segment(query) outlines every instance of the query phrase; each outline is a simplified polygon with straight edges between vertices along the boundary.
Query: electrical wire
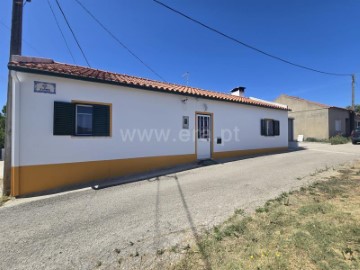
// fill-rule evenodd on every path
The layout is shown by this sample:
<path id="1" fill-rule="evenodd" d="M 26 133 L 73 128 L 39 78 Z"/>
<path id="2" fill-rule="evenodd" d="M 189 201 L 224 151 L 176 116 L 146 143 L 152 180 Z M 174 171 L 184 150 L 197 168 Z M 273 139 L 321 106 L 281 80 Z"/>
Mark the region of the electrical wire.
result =
<path id="1" fill-rule="evenodd" d="M 116 37 L 104 24 L 100 22 L 100 20 L 95 17 L 79 0 L 75 0 L 91 18 L 95 20 L 100 26 L 105 31 L 120 45 L 126 50 L 141 63 L 154 74 L 163 81 L 166 82 L 166 81 L 163 77 L 147 64 L 138 56 L 127 46 Z"/>
<path id="2" fill-rule="evenodd" d="M 63 17 L 66 22 L 66 23 L 72 34 L 85 60 L 88 66 L 91 67 L 87 58 L 74 32 L 70 25 L 64 12 L 60 5 L 58 0 L 55 0 L 58 7 L 61 12 Z"/>
<path id="3" fill-rule="evenodd" d="M 271 54 L 257 48 L 251 45 L 245 43 L 236 38 L 235 38 L 224 33 L 197 20 L 161 2 L 157 0 L 152 0 L 156 3 L 183 17 L 184 17 L 193 22 L 204 27 L 209 30 L 218 34 L 243 46 L 262 54 L 277 60 L 296 67 L 315 72 L 328 75 L 337 76 L 352 76 L 352 74 L 340 73 L 335 73 L 327 72 L 319 70 L 295 63 L 277 56 Z"/>
<path id="4" fill-rule="evenodd" d="M 26 40 L 23 37 L 22 40 L 26 45 L 27 43 L 28 47 L 32 49 L 32 50 L 40 55 L 42 54 L 41 52 L 32 45 Z M 11 32 L 11 28 L 5 24 L 5 23 L 0 20 L 0 24 L 9 31 Z"/>
<path id="5" fill-rule="evenodd" d="M 61 28 L 54 11 L 51 4 L 49 0 L 47 0 L 47 2 L 54 18 L 57 26 L 66 45 L 68 51 L 74 63 L 76 64 L 75 58 L 74 57 L 70 49 L 69 45 Z"/>

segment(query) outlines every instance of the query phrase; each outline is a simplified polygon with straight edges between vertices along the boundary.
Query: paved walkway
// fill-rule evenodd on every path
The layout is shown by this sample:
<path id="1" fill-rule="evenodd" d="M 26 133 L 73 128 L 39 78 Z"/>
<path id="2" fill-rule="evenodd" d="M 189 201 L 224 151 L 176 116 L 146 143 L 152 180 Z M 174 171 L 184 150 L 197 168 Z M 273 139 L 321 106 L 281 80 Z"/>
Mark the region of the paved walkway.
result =
<path id="1" fill-rule="evenodd" d="M 161 255 L 156 255 L 161 249 L 170 247 L 178 243 L 186 244 L 187 239 L 192 238 L 195 242 L 202 229 L 211 227 L 223 221 L 239 207 L 250 211 L 263 204 L 266 200 L 316 179 L 314 173 L 326 169 L 331 170 L 334 166 L 360 159 L 360 146 L 348 144 L 336 146 L 314 143 L 308 143 L 305 150 L 246 159 L 194 169 L 140 182 L 118 186 L 100 190 L 85 190 L 21 204 L 0 207 L 0 269 L 114 269 L 120 266 L 125 269 L 154 268 L 162 269 Z"/>

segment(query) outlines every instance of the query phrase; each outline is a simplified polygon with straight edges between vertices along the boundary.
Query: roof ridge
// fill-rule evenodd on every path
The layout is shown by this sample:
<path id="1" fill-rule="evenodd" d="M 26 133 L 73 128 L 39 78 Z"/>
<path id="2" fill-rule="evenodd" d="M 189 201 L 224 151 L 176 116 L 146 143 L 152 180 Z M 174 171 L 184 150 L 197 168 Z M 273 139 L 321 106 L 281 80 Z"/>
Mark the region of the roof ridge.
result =
<path id="1" fill-rule="evenodd" d="M 168 84 L 169 85 L 180 87 L 187 87 L 193 89 L 204 91 L 218 93 L 222 93 L 220 92 L 219 92 L 211 90 L 207 90 L 202 88 L 191 86 L 184 85 L 175 83 L 159 81 L 152 79 L 147 78 L 139 76 L 130 75 L 122 73 L 114 72 L 102 69 L 88 67 L 80 65 L 74 64 L 63 63 L 61 62 L 56 61 L 52 62 L 55 64 L 59 64 L 68 66 L 75 67 L 83 68 L 91 70 L 96 70 L 102 72 L 104 72 L 110 74 L 119 75 L 135 79 L 140 79 L 151 82 Z M 221 94 L 225 94 L 227 93 L 223 93 Z"/>
<path id="2" fill-rule="evenodd" d="M 205 98 L 227 101 L 276 109 L 288 110 L 288 108 L 272 105 L 263 101 L 256 101 L 249 98 L 216 91 L 202 89 L 197 87 L 188 86 L 172 83 L 158 81 L 151 79 L 135 76 L 99 69 L 64 63 L 54 61 L 50 62 L 46 61 L 31 61 L 32 57 L 24 57 L 25 61 L 11 61 L 8 66 L 10 70 L 16 70 L 25 72 L 44 73 L 48 75 L 66 76 L 83 80 L 95 80 L 99 82 L 107 83 L 111 82 L 131 87 L 137 87 L 151 90 L 160 90 L 164 92 L 176 93 L 186 95 L 190 95 Z"/>
<path id="3" fill-rule="evenodd" d="M 168 85 L 179 87 L 185 87 L 191 89 L 208 92 L 218 94 L 225 95 L 233 97 L 237 97 L 237 96 L 222 92 L 213 90 L 205 89 L 197 87 L 185 85 L 174 83 L 168 82 L 164 82 L 151 79 L 138 76 L 130 75 L 122 73 L 114 72 L 103 69 L 94 68 L 76 64 L 71 64 L 55 61 L 51 59 L 46 59 L 48 60 L 52 60 L 52 64 L 58 64 L 73 67 L 83 68 L 89 70 L 94 70 L 107 73 L 108 74 L 118 75 L 123 76 L 134 79 L 139 79 L 150 82 L 167 84 Z M 36 63 L 43 63 L 35 61 L 33 62 L 20 61 L 10 61 L 13 62 Z M 249 97 L 244 96 L 240 98 L 251 100 Z M 29 59 L 33 59 L 35 58 L 27 57 Z"/>

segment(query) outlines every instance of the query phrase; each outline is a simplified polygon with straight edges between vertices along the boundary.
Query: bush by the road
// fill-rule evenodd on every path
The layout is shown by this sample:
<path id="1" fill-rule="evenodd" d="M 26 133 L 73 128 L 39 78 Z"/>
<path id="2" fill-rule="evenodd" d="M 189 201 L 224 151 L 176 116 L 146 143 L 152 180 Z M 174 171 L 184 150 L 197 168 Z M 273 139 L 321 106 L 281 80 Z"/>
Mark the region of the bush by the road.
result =
<path id="1" fill-rule="evenodd" d="M 349 139 L 346 137 L 340 135 L 336 135 L 336 136 L 330 138 L 330 141 L 331 145 L 345 144 L 349 142 Z"/>

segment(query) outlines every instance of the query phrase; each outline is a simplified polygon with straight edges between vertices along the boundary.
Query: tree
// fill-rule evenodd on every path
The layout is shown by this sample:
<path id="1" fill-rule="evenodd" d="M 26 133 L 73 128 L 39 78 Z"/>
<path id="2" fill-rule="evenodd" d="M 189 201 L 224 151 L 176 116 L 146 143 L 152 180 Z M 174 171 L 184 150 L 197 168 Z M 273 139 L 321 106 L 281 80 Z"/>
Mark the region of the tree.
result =
<path id="1" fill-rule="evenodd" d="M 0 149 L 4 148 L 5 134 L 5 126 L 6 110 L 6 105 L 4 105 L 2 111 L 1 113 L 0 111 Z"/>
<path id="2" fill-rule="evenodd" d="M 360 104 L 356 104 L 358 105 L 355 105 L 355 111 L 356 113 L 360 113 Z M 352 106 L 348 106 L 345 108 L 349 109 L 352 109 Z"/>

